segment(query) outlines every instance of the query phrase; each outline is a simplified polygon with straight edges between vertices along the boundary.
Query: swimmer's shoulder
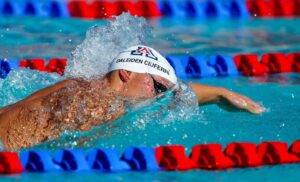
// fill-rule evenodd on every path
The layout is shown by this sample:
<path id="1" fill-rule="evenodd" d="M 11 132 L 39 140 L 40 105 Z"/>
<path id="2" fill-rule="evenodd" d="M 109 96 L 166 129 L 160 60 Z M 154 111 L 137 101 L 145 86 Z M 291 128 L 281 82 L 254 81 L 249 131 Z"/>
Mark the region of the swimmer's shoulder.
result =
<path id="1" fill-rule="evenodd" d="M 68 79 L 61 81 L 53 85 L 55 87 L 62 87 L 67 86 L 76 85 L 80 82 L 78 80 L 72 79 Z"/>

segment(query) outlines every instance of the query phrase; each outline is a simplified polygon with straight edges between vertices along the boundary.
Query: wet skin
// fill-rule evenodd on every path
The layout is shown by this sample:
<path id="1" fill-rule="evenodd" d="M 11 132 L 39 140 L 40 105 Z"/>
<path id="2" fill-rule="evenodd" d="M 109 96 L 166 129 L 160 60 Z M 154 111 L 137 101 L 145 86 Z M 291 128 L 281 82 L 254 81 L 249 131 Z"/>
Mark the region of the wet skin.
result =
<path id="1" fill-rule="evenodd" d="M 93 126 L 98 125 L 112 121 L 120 117 L 124 111 L 124 103 L 122 100 L 116 93 L 109 89 L 108 84 L 106 80 L 95 80 L 91 82 L 81 81 L 70 80 L 54 85 L 50 92 L 35 95 L 24 100 L 14 105 L 4 108 L 0 116 L 0 139 L 4 147 L 9 150 L 21 149 L 33 146 L 44 141 L 57 138 L 63 131 L 70 130 L 80 130 L 87 131 Z"/>

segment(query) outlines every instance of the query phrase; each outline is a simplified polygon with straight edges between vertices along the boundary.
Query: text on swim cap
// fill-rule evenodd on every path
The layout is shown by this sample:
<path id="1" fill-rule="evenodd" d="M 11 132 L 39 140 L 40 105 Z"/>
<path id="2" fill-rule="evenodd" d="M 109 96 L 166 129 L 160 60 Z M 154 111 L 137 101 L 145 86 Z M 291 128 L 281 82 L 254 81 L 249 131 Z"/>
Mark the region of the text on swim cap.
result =
<path id="1" fill-rule="evenodd" d="M 170 75 L 170 70 L 168 70 L 158 64 L 145 60 L 134 58 L 129 58 L 125 59 L 121 58 L 123 59 L 118 59 L 117 58 L 116 63 L 124 62 L 122 63 L 126 62 L 130 62 L 139 64 L 143 64 L 150 67 L 155 68 L 159 71 L 160 71 L 168 75 Z"/>

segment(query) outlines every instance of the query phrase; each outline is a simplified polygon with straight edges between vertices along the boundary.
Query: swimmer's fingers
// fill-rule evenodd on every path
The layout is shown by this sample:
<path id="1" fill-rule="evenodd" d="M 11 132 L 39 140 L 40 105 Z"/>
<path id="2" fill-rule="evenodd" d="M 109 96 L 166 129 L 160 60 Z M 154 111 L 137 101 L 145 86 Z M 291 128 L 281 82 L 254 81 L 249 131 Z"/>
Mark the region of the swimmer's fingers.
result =
<path id="1" fill-rule="evenodd" d="M 237 109 L 245 110 L 251 113 L 255 114 L 259 114 L 263 112 L 264 112 L 264 108 L 263 108 L 258 104 L 254 102 L 254 101 L 247 97 L 243 95 L 238 94 L 230 91 L 227 91 L 222 95 L 223 97 L 221 101 L 222 103 L 222 100 L 226 100 L 227 104 L 225 105 L 231 105 Z"/>
<path id="2" fill-rule="evenodd" d="M 245 109 L 249 110 L 250 112 L 255 114 L 259 114 L 265 111 L 265 109 L 257 103 L 252 100 L 251 99 L 247 97 L 242 95 L 241 98 L 245 100 L 247 104 L 247 107 Z"/>

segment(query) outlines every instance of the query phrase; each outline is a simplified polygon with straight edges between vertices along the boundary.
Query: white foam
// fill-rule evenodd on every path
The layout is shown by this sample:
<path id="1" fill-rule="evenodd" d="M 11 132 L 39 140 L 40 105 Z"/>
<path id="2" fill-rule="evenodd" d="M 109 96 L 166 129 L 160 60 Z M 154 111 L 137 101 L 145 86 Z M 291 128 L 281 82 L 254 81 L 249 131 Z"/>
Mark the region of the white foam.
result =
<path id="1" fill-rule="evenodd" d="M 65 74 L 67 77 L 76 78 L 82 78 L 88 80 L 94 77 L 99 76 L 104 76 L 108 71 L 109 65 L 116 56 L 123 50 L 129 47 L 140 44 L 146 44 L 146 39 L 151 33 L 151 29 L 144 18 L 133 17 L 128 13 L 123 13 L 122 15 L 115 17 L 114 21 L 109 21 L 107 25 L 103 27 L 99 26 L 94 26 L 90 28 L 87 32 L 85 40 L 79 45 L 76 48 L 72 53 L 71 58 L 66 69 Z"/>
<path id="2" fill-rule="evenodd" d="M 14 103 L 26 97 L 36 91 L 46 87 L 55 83 L 65 78 L 63 77 L 62 77 L 57 74 L 49 74 L 45 72 L 40 72 L 35 70 L 23 69 L 19 69 L 17 70 L 12 70 L 5 79 L 0 79 L 0 108 L 7 105 Z"/>

